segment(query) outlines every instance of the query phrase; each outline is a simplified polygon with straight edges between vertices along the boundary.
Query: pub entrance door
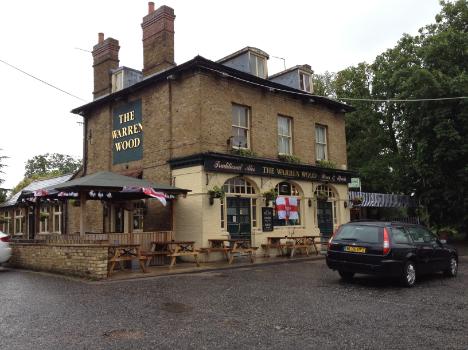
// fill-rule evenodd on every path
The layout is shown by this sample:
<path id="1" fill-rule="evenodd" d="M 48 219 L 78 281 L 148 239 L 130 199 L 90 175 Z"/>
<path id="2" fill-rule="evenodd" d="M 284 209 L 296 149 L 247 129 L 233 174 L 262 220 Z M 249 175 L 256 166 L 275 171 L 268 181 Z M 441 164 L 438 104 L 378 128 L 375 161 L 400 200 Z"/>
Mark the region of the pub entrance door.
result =
<path id="1" fill-rule="evenodd" d="M 227 211 L 227 229 L 232 239 L 251 239 L 251 198 L 243 198 L 239 197 L 226 197 Z"/>
<path id="2" fill-rule="evenodd" d="M 333 216 L 332 203 L 327 201 L 317 201 L 317 217 L 318 227 L 320 231 L 321 239 L 322 242 L 326 242 L 330 238 L 333 233 Z"/>

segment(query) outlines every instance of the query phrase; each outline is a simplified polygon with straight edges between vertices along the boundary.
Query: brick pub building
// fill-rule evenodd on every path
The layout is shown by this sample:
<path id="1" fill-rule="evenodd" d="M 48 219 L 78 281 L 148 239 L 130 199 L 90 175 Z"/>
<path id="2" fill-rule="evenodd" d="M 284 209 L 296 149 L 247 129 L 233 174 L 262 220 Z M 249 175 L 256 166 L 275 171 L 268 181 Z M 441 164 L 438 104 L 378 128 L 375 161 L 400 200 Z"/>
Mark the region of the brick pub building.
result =
<path id="1" fill-rule="evenodd" d="M 91 232 L 127 232 L 172 230 L 177 240 L 195 240 L 197 247 L 207 246 L 208 238 L 249 237 L 253 246 L 260 246 L 270 236 L 329 233 L 338 225 L 349 221 L 348 186 L 351 174 L 347 169 L 345 129 L 345 113 L 353 110 L 348 105 L 313 94 L 313 72 L 308 65 L 296 66 L 274 75 L 268 75 L 268 54 L 256 48 L 247 47 L 218 61 L 212 61 L 200 56 L 178 65 L 174 62 L 174 10 L 166 5 L 155 10 L 153 3 L 149 3 L 148 13 L 142 21 L 144 62 L 142 71 L 119 66 L 119 42 L 100 33 L 93 49 L 94 100 L 71 111 L 84 119 L 83 176 L 100 171 L 109 171 L 191 190 L 187 196 L 171 199 L 165 208 L 157 200 L 133 201 L 103 205 L 98 201 L 88 203 L 86 229 Z M 69 211 L 67 233 L 78 232 L 76 215 Z"/>

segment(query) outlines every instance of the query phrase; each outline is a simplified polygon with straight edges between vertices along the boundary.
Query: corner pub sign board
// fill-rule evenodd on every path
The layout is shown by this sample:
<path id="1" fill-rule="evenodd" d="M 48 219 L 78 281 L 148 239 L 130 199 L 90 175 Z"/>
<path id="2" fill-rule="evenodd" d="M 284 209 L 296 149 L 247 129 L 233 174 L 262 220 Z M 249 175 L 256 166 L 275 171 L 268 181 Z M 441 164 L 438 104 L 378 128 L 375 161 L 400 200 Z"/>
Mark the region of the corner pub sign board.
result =
<path id="1" fill-rule="evenodd" d="M 141 99 L 124 104 L 114 109 L 113 114 L 112 137 L 112 154 L 113 164 L 120 164 L 142 159 L 143 149 L 143 137 L 142 114 Z"/>

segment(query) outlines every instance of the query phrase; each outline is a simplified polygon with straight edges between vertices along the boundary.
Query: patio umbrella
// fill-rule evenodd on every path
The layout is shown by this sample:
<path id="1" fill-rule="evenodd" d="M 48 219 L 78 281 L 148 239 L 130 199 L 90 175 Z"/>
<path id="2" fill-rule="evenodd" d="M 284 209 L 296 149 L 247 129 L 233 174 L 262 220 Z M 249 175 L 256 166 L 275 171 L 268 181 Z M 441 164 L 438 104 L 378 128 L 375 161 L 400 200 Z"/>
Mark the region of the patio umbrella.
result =
<path id="1" fill-rule="evenodd" d="M 98 196 L 93 196 L 94 193 L 105 192 L 112 193 L 112 197 L 120 197 L 130 199 L 153 197 L 165 203 L 165 194 L 186 194 L 189 190 L 178 188 L 170 185 L 154 183 L 150 181 L 122 175 L 106 171 L 102 171 L 78 178 L 53 186 L 54 190 L 59 191 L 78 192 L 81 204 L 80 217 L 80 234 L 84 236 L 85 230 L 85 206 L 88 196 L 92 199 L 102 199 Z M 142 189 L 131 191 L 124 192 L 125 188 Z"/>

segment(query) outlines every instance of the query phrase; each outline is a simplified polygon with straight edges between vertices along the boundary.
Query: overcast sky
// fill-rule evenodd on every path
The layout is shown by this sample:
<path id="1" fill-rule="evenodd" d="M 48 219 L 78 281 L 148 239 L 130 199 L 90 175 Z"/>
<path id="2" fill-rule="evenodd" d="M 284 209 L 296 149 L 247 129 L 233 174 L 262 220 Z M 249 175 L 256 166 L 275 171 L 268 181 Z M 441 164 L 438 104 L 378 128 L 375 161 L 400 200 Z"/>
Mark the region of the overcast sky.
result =
<path id="1" fill-rule="evenodd" d="M 147 0 L 87 0 L 67 1 L 35 0 L 5 1 L 0 4 L 0 60 L 5 61 L 82 99 L 69 96 L 23 74 L 0 62 L 0 97 L 1 101 L 0 122 L 0 154 L 10 157 L 6 162 L 8 166 L 0 177 L 6 180 L 2 187 L 11 188 L 23 178 L 25 161 L 36 155 L 47 153 L 62 153 L 82 158 L 82 134 L 81 117 L 70 114 L 70 110 L 91 100 L 93 84 L 92 57 L 90 52 L 97 41 L 97 32 L 104 32 L 106 38 L 112 37 L 120 41 L 120 64 L 137 69 L 142 69 L 141 18 L 147 14 Z M 363 61 L 372 62 L 375 56 L 394 46 L 403 33 L 416 34 L 419 28 L 434 21 L 434 17 L 441 10 L 437 0 L 301 0 L 279 1 L 168 0 L 163 2 L 155 1 L 156 8 L 164 4 L 175 8 L 175 58 L 178 65 L 199 54 L 211 60 L 216 60 L 249 45 L 259 48 L 270 54 L 269 75 L 283 69 L 283 61 L 272 56 L 284 58 L 288 67 L 298 64 L 310 64 L 316 73 L 334 72 Z"/>

